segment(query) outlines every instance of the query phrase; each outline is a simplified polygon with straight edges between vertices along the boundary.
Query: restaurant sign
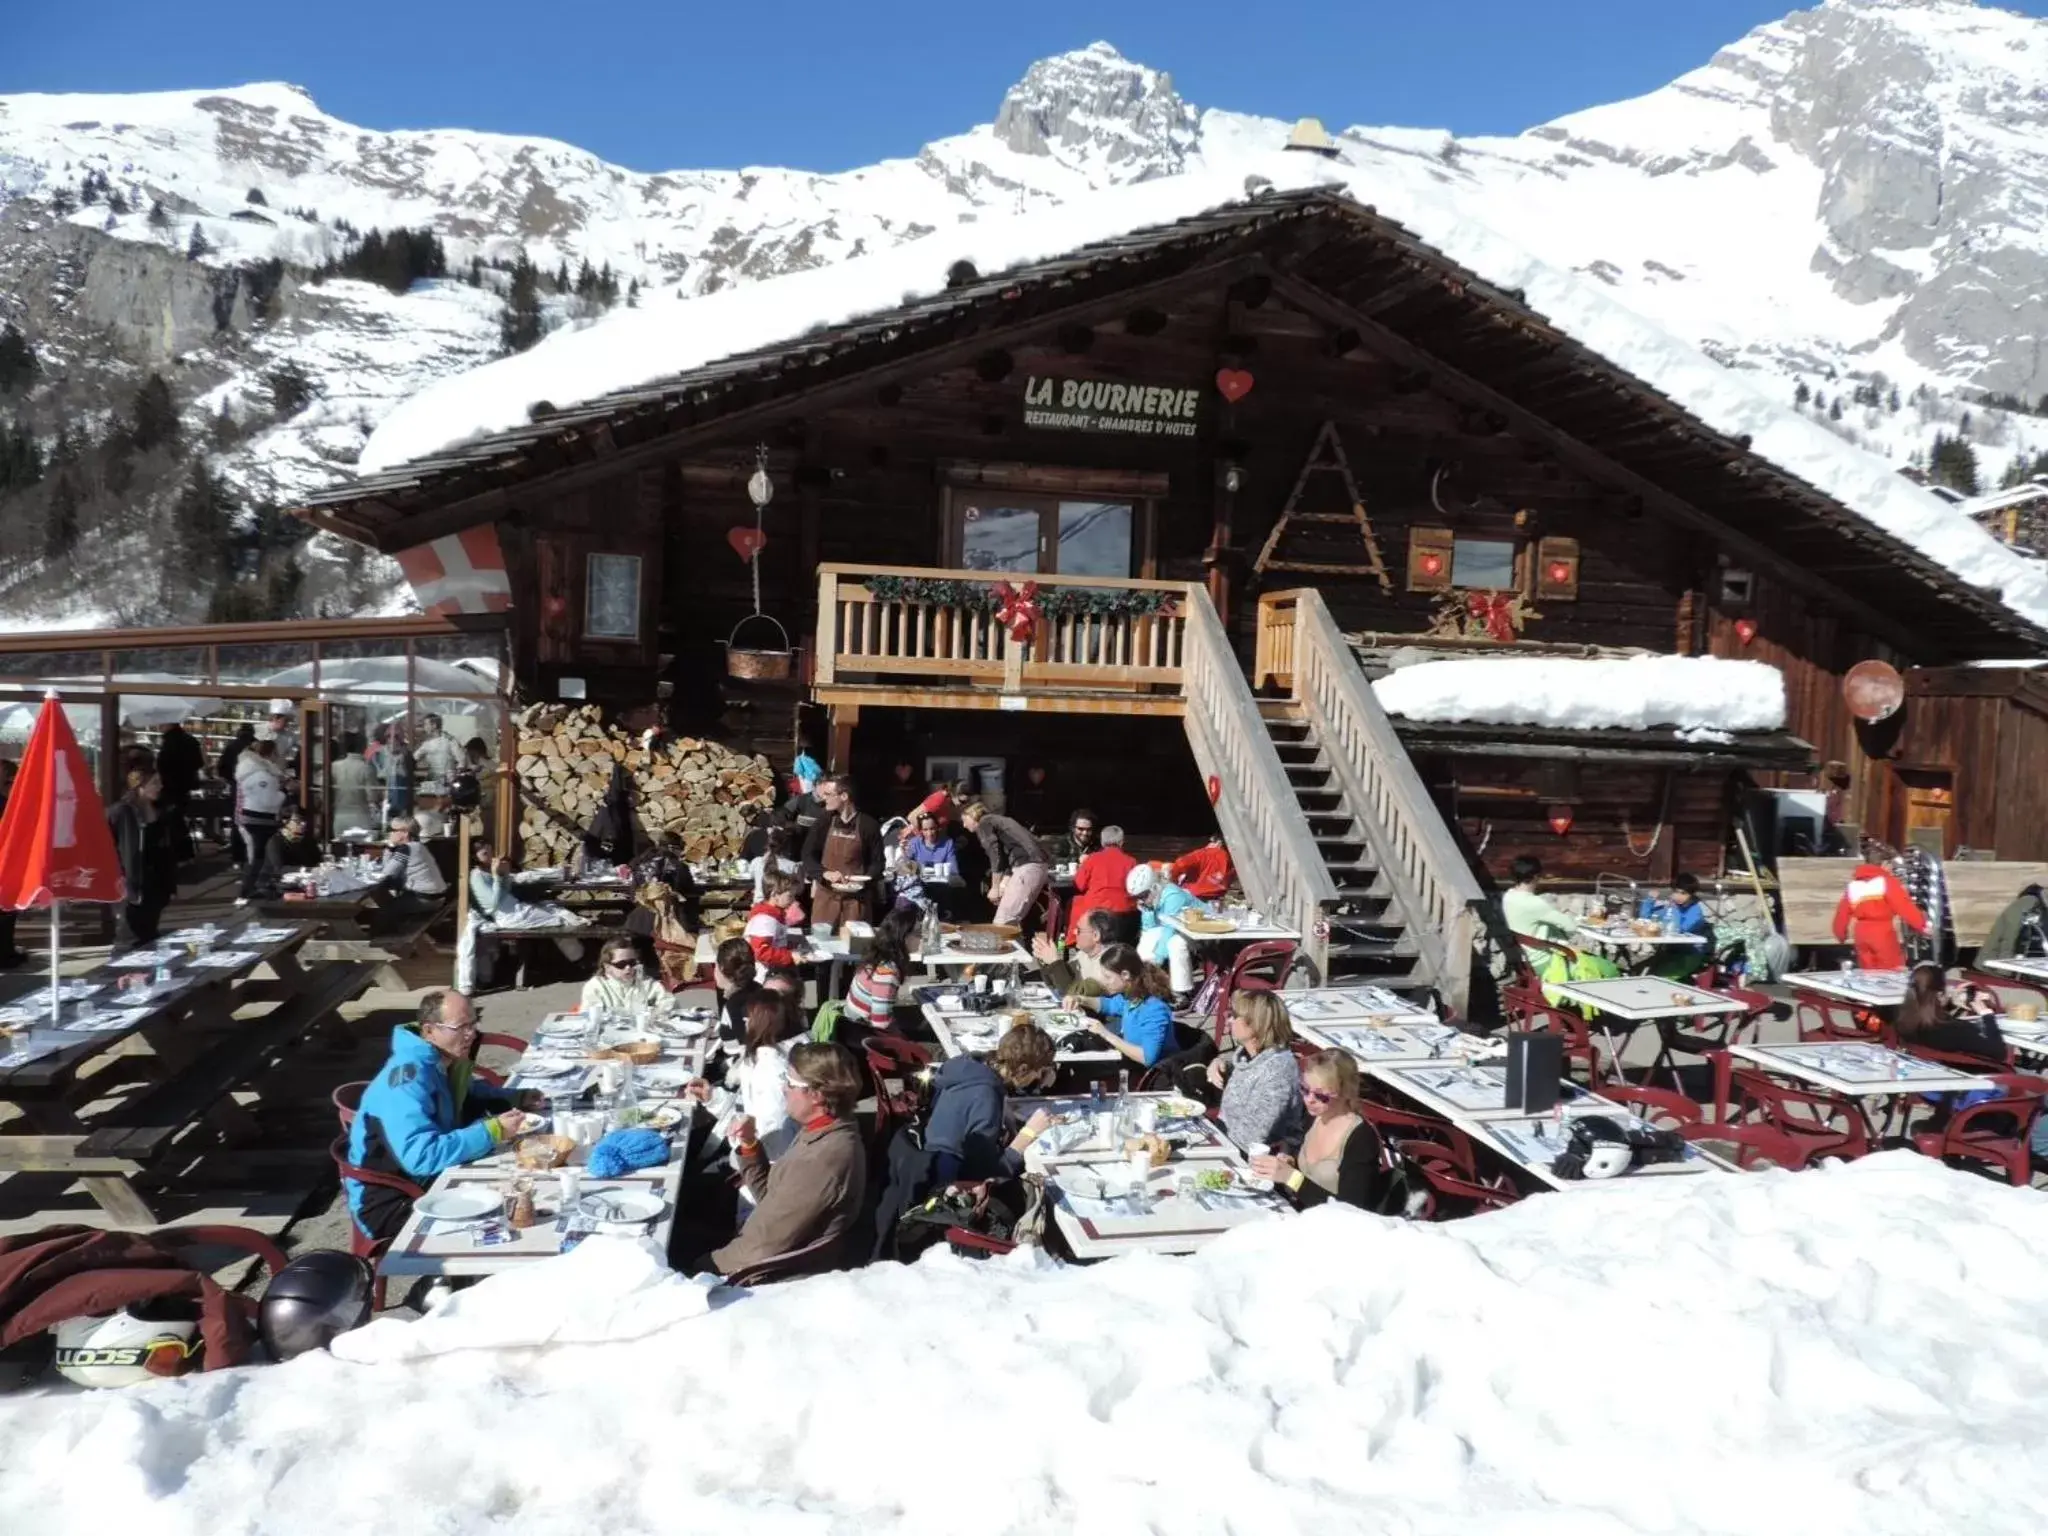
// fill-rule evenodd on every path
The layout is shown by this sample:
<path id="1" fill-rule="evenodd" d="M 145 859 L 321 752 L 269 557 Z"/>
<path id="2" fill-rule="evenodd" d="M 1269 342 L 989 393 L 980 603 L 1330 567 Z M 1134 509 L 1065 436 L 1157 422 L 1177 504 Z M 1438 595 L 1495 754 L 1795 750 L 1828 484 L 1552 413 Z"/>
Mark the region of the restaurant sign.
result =
<path id="1" fill-rule="evenodd" d="M 1196 416 L 1201 397 L 1200 390 L 1048 376 L 1030 376 L 1026 378 L 1024 424 L 1029 427 L 1092 432 L 1193 438 L 1196 433 Z"/>

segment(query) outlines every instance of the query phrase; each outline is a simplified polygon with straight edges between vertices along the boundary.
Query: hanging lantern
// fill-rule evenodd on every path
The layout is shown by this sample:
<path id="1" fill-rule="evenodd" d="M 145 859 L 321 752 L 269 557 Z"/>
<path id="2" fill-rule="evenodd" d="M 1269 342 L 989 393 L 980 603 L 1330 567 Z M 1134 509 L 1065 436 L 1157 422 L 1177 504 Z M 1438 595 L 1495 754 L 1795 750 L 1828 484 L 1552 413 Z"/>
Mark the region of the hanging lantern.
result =
<path id="1" fill-rule="evenodd" d="M 1562 837 L 1569 833 L 1574 823 L 1574 816 L 1572 807 L 1563 803 L 1550 806 L 1547 813 L 1547 824 L 1557 836 Z"/>
<path id="2" fill-rule="evenodd" d="M 1758 626 L 1754 619 L 1745 617 L 1735 621 L 1734 630 L 1741 644 L 1748 646 L 1757 634 Z"/>
<path id="3" fill-rule="evenodd" d="M 767 471 L 767 450 L 764 444 L 757 449 L 757 467 L 748 480 L 746 486 L 748 496 L 756 509 L 764 509 L 773 499 L 773 485 Z"/>

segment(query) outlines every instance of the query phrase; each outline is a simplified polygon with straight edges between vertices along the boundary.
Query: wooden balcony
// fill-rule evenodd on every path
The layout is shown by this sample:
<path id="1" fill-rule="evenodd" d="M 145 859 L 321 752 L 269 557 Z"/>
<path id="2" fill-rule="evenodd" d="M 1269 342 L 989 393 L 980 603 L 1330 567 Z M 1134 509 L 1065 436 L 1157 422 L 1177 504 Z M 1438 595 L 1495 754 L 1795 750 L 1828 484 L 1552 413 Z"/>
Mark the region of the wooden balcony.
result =
<path id="1" fill-rule="evenodd" d="M 1180 716 L 1183 712 L 1183 654 L 1191 589 L 1189 584 L 1132 579 L 1010 575 L 999 572 L 832 564 L 820 566 L 814 695 L 823 704 Z M 1046 609 L 1027 639 L 1017 641 L 999 620 L 989 595 L 996 582 L 1034 583 Z M 1154 613 L 1090 613 L 1059 610 L 1104 592 L 1157 593 L 1164 602 Z"/>

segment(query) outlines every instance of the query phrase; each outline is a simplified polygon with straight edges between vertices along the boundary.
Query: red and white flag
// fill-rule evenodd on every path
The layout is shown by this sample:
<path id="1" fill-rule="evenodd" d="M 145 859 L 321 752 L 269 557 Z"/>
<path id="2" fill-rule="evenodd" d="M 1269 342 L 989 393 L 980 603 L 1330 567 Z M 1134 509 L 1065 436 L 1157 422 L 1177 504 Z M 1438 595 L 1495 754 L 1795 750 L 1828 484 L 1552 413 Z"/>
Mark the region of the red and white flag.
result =
<path id="1" fill-rule="evenodd" d="M 396 557 L 424 612 L 433 615 L 504 612 L 512 607 L 511 589 L 505 561 L 494 525 L 483 524 L 398 552 Z"/>

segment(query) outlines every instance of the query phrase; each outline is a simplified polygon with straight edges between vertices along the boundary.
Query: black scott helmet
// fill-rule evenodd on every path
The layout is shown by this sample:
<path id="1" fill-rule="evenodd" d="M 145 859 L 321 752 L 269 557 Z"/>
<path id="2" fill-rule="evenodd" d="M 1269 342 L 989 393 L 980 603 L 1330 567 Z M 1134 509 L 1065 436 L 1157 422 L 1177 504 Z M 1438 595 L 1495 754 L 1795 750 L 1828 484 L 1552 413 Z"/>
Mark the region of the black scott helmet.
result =
<path id="1" fill-rule="evenodd" d="M 368 1263 L 342 1251 L 322 1250 L 305 1254 L 289 1263 L 272 1280 L 261 1301 L 258 1322 L 261 1339 L 274 1358 L 281 1361 L 325 1347 L 338 1335 L 361 1325 L 370 1316 L 374 1278 Z"/>

